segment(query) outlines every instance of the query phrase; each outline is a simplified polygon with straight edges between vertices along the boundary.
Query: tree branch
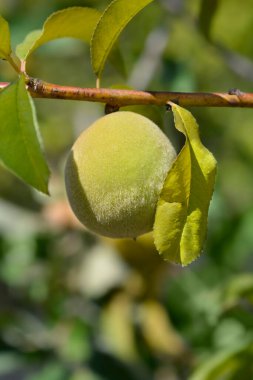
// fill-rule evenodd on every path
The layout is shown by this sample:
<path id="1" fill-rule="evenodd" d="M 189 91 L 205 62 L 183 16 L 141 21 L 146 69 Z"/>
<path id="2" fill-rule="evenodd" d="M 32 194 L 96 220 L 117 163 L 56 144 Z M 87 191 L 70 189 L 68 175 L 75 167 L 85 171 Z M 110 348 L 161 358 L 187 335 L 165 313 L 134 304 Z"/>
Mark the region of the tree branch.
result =
<path id="1" fill-rule="evenodd" d="M 184 107 L 244 107 L 253 108 L 253 93 L 244 93 L 237 89 L 230 90 L 226 93 L 218 93 L 214 92 L 210 93 L 202 92 L 189 93 L 185 92 L 169 92 L 147 91 L 140 91 L 120 89 L 88 88 L 83 88 L 59 85 L 48 83 L 38 79 L 28 78 L 27 85 L 29 91 L 33 97 L 40 98 L 62 99 L 71 100 L 78 100 L 104 103 L 114 107 L 121 107 L 129 105 L 165 105 L 169 102 L 173 102 Z M 10 83 L 2 82 L 0 85 L 0 89 L 4 88 Z"/>

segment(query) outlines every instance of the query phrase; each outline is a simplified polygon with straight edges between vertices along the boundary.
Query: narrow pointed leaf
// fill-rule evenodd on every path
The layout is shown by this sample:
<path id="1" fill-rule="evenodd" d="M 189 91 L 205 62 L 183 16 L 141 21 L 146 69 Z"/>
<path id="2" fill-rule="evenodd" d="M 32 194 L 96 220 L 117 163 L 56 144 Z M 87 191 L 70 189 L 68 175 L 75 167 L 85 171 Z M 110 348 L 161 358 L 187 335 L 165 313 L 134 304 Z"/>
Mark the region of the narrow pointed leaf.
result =
<path id="1" fill-rule="evenodd" d="M 0 59 L 6 59 L 11 53 L 10 34 L 8 22 L 1 16 L 0 17 Z"/>
<path id="2" fill-rule="evenodd" d="M 91 57 L 93 70 L 99 79 L 104 67 L 105 62 L 113 46 L 121 32 L 132 18 L 147 5 L 154 0 L 113 0 L 104 12 L 101 17 L 97 25 L 92 38 L 91 47 Z"/>
<path id="3" fill-rule="evenodd" d="M 48 186 L 49 170 L 40 146 L 38 129 L 35 112 L 32 100 L 26 89 L 24 77 L 22 75 L 17 82 L 9 86 L 0 93 L 0 161 L 15 174 L 26 182 L 40 191 L 48 194 Z"/>
<path id="4" fill-rule="evenodd" d="M 197 258 L 201 253 L 206 235 L 208 210 L 213 191 L 216 169 L 216 161 L 213 156 L 202 144 L 199 137 L 198 126 L 195 119 L 190 112 L 176 105 L 172 105 L 176 128 L 186 136 L 186 142 L 168 174 L 158 202 L 154 226 L 154 237 L 156 246 L 161 255 L 167 260 L 183 265 L 187 265 Z"/>
<path id="5" fill-rule="evenodd" d="M 70 7 L 52 14 L 45 22 L 42 30 L 37 30 L 30 33 L 21 44 L 18 45 L 16 49 L 16 53 L 19 58 L 25 60 L 35 49 L 48 42 L 57 39 L 67 37 L 79 39 L 89 44 L 94 29 L 100 17 L 100 12 L 92 8 L 80 7 Z"/>

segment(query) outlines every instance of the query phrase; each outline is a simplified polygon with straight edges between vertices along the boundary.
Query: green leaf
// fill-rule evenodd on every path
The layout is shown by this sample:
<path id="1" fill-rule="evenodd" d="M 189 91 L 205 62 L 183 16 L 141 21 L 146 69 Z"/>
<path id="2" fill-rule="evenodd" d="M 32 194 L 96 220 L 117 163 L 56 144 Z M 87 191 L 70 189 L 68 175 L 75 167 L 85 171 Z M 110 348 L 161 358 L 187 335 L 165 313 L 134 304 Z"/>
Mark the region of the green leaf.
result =
<path id="1" fill-rule="evenodd" d="M 67 371 L 62 363 L 55 361 L 53 362 L 49 362 L 45 365 L 38 369 L 36 372 L 31 375 L 26 377 L 27 379 L 28 380 L 60 380 L 65 379 L 70 377 L 66 374 Z"/>
<path id="2" fill-rule="evenodd" d="M 206 38 L 209 39 L 210 35 L 210 31 L 213 19 L 220 3 L 220 0 L 202 0 L 199 17 L 199 25 L 200 29 Z"/>
<path id="3" fill-rule="evenodd" d="M 231 307 L 231 305 L 237 305 L 240 303 L 240 299 L 243 298 L 244 299 L 251 298 L 253 293 L 253 275 L 250 273 L 244 273 L 232 278 L 229 282 L 225 288 L 224 293 L 225 305 Z"/>
<path id="4" fill-rule="evenodd" d="M 226 1 L 222 0 L 220 4 L 212 23 L 211 32 L 212 41 L 214 41 L 218 45 L 226 49 L 230 49 L 248 57 L 253 58 L 253 51 L 252 34 L 253 30 L 252 9 L 253 4 L 251 0 L 246 0 L 241 3 L 236 0 L 228 0 Z M 243 11 L 241 10 L 243 5 Z"/>
<path id="5" fill-rule="evenodd" d="M 39 141 L 39 135 L 35 111 L 32 100 L 26 89 L 25 79 L 22 75 L 17 82 L 9 86 L 0 93 L 0 159 L 5 166 L 26 182 L 40 191 L 48 194 L 48 188 L 49 170 L 44 158 Z"/>
<path id="6" fill-rule="evenodd" d="M 8 22 L 1 16 L 0 17 L 0 59 L 6 59 L 11 53 L 10 34 Z"/>
<path id="7" fill-rule="evenodd" d="M 244 367 L 244 371 L 248 366 L 248 372 L 252 375 L 252 362 L 253 342 L 252 335 L 248 333 L 248 337 L 229 348 L 221 351 L 212 356 L 207 358 L 207 360 L 194 371 L 189 380 L 206 380 L 229 379 L 243 379 L 240 375 L 237 376 L 237 371 L 240 372 L 241 367 Z M 246 378 L 249 379 L 248 375 Z"/>
<path id="8" fill-rule="evenodd" d="M 118 45 L 116 43 L 109 54 L 108 60 L 109 60 L 111 64 L 123 78 L 126 78 L 127 75 L 126 70 L 125 63 L 122 55 Z"/>
<path id="9" fill-rule="evenodd" d="M 208 210 L 213 191 L 216 169 L 216 162 L 213 156 L 202 144 L 199 137 L 198 126 L 195 119 L 190 112 L 178 106 L 173 104 L 172 109 L 174 116 L 176 128 L 186 136 L 186 142 L 168 174 L 158 202 L 155 219 L 154 228 L 154 238 L 156 247 L 165 260 L 167 260 L 184 265 L 188 265 L 200 255 L 206 235 Z"/>
<path id="10" fill-rule="evenodd" d="M 42 30 L 37 30 L 30 33 L 21 44 L 18 45 L 16 49 L 16 53 L 19 58 L 25 60 L 35 49 L 48 42 L 57 39 L 66 37 L 79 39 L 89 44 L 94 29 L 100 17 L 100 12 L 92 8 L 80 7 L 70 7 L 52 14 L 45 22 Z"/>
<path id="11" fill-rule="evenodd" d="M 111 2 L 102 15 L 97 25 L 92 38 L 91 47 L 91 58 L 93 70 L 99 79 L 100 77 L 106 60 L 114 44 L 121 32 L 131 19 L 140 11 L 147 5 L 154 0 L 140 0 L 136 1 L 132 0 L 115 0 Z"/>
<path id="12" fill-rule="evenodd" d="M 3 351 L 0 355 L 0 375 L 1 377 L 11 375 L 9 374 L 13 372 L 22 370 L 25 366 L 25 364 L 22 357 L 17 354 Z"/>

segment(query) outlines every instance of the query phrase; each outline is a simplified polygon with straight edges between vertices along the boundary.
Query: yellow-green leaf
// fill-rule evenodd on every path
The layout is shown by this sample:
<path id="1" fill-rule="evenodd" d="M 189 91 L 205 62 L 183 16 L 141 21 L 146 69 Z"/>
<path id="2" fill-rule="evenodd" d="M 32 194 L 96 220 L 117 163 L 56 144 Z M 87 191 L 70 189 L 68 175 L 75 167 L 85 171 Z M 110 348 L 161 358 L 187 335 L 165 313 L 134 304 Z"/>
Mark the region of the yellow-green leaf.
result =
<path id="1" fill-rule="evenodd" d="M 6 59 L 11 53 L 10 34 L 8 22 L 1 16 L 0 17 L 0 59 Z"/>
<path id="2" fill-rule="evenodd" d="M 19 58 L 25 60 L 35 49 L 48 42 L 56 39 L 68 37 L 79 39 L 89 44 L 94 29 L 100 17 L 100 12 L 92 8 L 82 7 L 71 7 L 59 11 L 52 14 L 45 22 L 42 30 L 37 30 L 30 33 L 21 44 L 18 45 L 16 49 L 16 53 Z"/>
<path id="3" fill-rule="evenodd" d="M 100 77 L 106 60 L 114 44 L 121 32 L 132 18 L 147 5 L 154 0 L 113 0 L 109 5 L 102 15 L 97 25 L 92 38 L 91 47 L 91 58 L 93 70 L 99 79 Z"/>
<path id="4" fill-rule="evenodd" d="M 49 170 L 47 165 L 41 148 L 40 139 L 35 112 L 32 100 L 26 88 L 25 79 L 22 75 L 17 82 L 9 86 L 0 93 L 0 161 L 9 169 L 26 182 L 40 191 L 48 194 L 48 188 Z"/>
<path id="5" fill-rule="evenodd" d="M 155 219 L 154 228 L 154 233 L 155 245 L 162 256 L 167 260 L 183 265 L 187 265 L 197 258 L 201 253 L 206 235 L 208 210 L 214 187 L 216 168 L 216 161 L 212 154 L 203 146 L 199 137 L 198 125 L 190 112 L 178 106 L 173 104 L 172 109 L 174 116 L 176 128 L 186 136 L 186 142 L 168 174 L 158 202 Z"/>
<path id="6" fill-rule="evenodd" d="M 16 46 L 16 50 L 15 52 L 18 57 L 22 60 L 25 60 L 34 49 L 32 49 L 36 42 L 40 37 L 42 33 L 42 31 L 40 28 L 39 30 L 35 30 L 29 33 L 25 38 L 23 42 Z"/>

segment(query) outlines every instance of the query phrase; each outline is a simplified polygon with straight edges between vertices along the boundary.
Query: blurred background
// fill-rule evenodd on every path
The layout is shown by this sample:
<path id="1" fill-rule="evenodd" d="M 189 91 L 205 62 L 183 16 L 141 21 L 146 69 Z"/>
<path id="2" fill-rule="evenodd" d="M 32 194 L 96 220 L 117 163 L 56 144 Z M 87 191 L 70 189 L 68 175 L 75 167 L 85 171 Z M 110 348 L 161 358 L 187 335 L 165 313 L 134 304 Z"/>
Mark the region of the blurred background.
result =
<path id="1" fill-rule="evenodd" d="M 83 228 L 74 217 L 66 201 L 63 174 L 68 151 L 80 132 L 105 113 L 102 105 L 83 102 L 35 99 L 46 155 L 51 166 L 50 198 L 35 192 L 0 166 L 0 380 L 246 380 L 253 379 L 253 272 L 253 109 L 191 109 L 199 123 L 203 141 L 218 160 L 218 174 L 209 216 L 208 236 L 203 255 L 189 267 L 183 268 L 163 262 L 156 251 L 150 233 L 136 240 L 111 240 L 92 235 Z M 191 91 L 227 91 L 232 88 L 253 92 L 253 0 L 202 0 L 157 0 L 139 14 L 127 27 L 120 37 L 120 47 L 125 67 L 125 75 L 108 64 L 103 75 L 102 86 L 129 86 L 137 89 Z M 92 72 L 89 57 L 89 47 L 76 40 L 65 39 L 49 43 L 33 53 L 28 64 L 28 74 L 53 83 L 95 87 L 95 78 Z M 44 21 L 54 11 L 70 6 L 89 6 L 102 10 L 109 4 L 109 0 L 0 0 L 0 13 L 10 22 L 13 46 L 22 41 L 29 31 L 42 27 Z M 133 109 L 153 119 L 173 140 L 178 150 L 183 139 L 174 131 L 171 114 L 161 107 L 134 107 Z M 14 81 L 16 75 L 5 62 L 0 61 L 0 81 Z"/>

